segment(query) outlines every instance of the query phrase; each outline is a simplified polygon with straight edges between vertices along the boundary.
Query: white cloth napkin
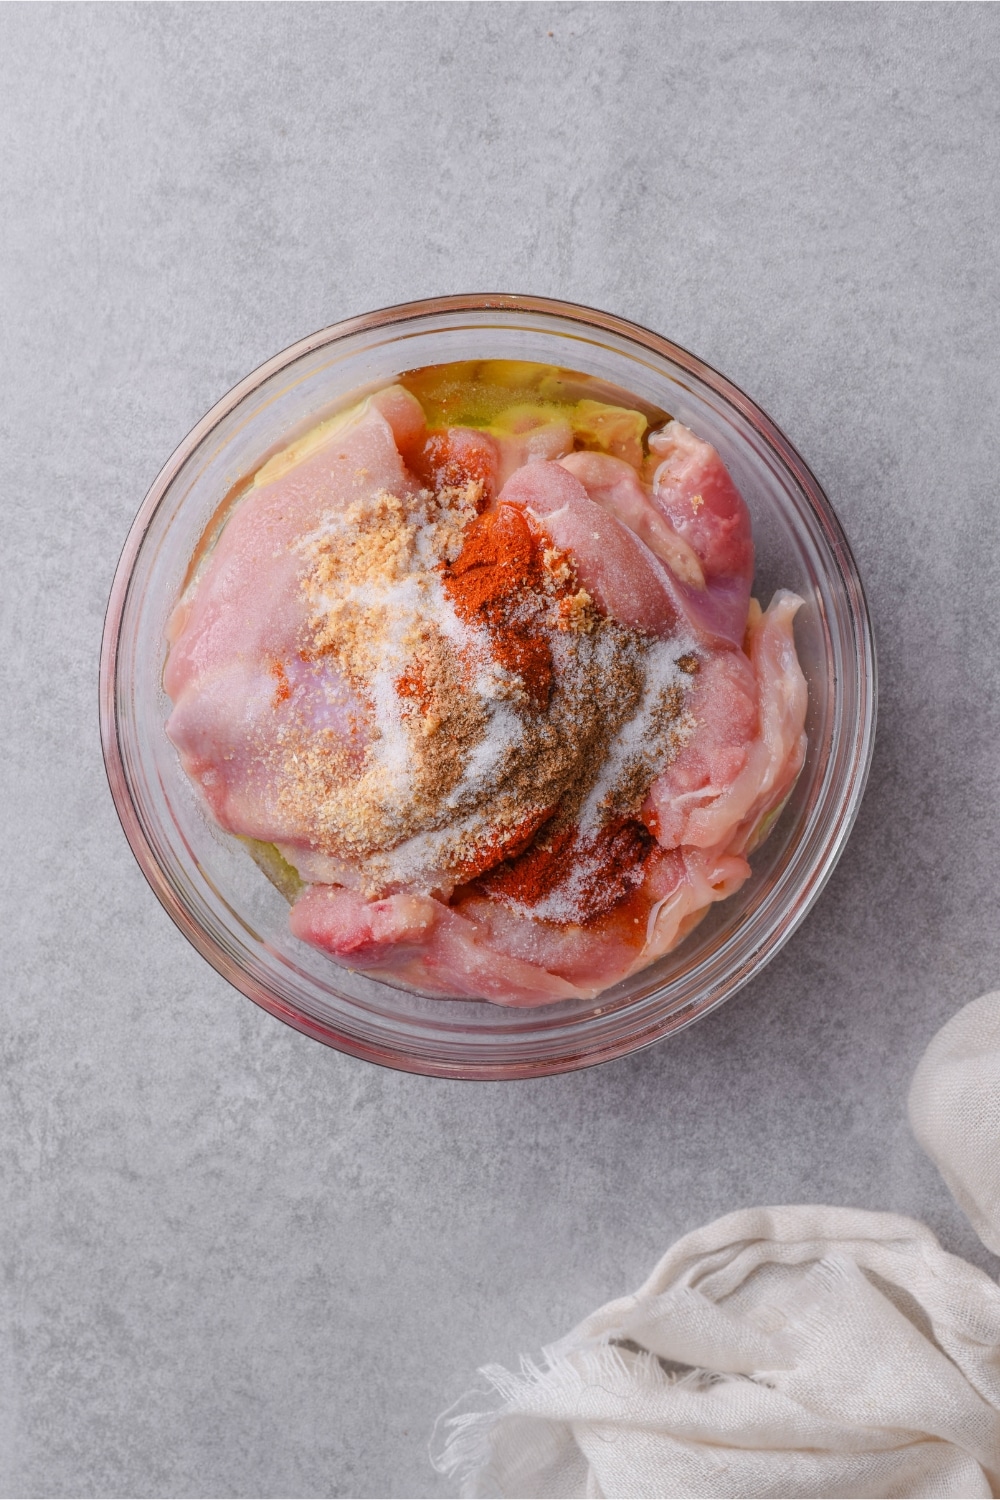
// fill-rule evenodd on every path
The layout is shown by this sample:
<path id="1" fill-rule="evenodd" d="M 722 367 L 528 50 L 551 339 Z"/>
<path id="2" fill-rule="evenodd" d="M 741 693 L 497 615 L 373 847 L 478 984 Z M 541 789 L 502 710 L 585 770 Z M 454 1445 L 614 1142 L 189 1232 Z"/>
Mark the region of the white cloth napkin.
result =
<path id="1" fill-rule="evenodd" d="M 984 1272 L 945 1252 L 925 1225 L 905 1217 L 821 1205 L 737 1211 L 679 1240 L 635 1294 L 607 1304 L 517 1375 L 494 1365 L 483 1370 L 490 1393 L 464 1399 L 438 1423 L 433 1458 L 438 1469 L 461 1478 L 463 1495 L 512 1497 L 839 1496 L 1000 1496 L 1000 1288 Z M 909 1097 L 912 1127 L 987 1246 L 1000 1253 L 1000 991 L 968 1004 L 935 1037 L 918 1068 Z"/>

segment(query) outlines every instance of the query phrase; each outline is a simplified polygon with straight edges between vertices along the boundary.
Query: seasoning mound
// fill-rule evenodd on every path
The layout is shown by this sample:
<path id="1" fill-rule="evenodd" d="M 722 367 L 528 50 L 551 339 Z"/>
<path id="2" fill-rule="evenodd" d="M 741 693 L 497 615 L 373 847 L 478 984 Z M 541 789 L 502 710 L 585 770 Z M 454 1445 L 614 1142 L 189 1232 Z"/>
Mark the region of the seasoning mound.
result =
<path id="1" fill-rule="evenodd" d="M 649 784 L 689 732 L 684 692 L 691 679 L 679 662 L 693 652 L 690 639 L 655 640 L 601 615 L 576 577 L 572 558 L 552 546 L 523 509 L 503 502 L 480 514 L 482 483 L 474 481 L 396 494 L 382 488 L 330 517 L 296 545 L 303 562 L 301 588 L 309 609 L 301 659 L 334 667 L 365 708 L 354 738 L 346 741 L 319 730 L 292 696 L 280 730 L 264 753 L 279 789 L 280 808 L 333 876 L 347 878 L 369 898 L 402 889 L 444 894 L 531 850 L 540 859 L 554 838 L 563 864 L 601 845 L 641 803 Z M 610 885 L 582 878 L 560 884 L 558 921 L 586 921 L 608 907 Z M 524 905 L 521 888 L 499 873 L 491 889 L 498 900 Z"/>

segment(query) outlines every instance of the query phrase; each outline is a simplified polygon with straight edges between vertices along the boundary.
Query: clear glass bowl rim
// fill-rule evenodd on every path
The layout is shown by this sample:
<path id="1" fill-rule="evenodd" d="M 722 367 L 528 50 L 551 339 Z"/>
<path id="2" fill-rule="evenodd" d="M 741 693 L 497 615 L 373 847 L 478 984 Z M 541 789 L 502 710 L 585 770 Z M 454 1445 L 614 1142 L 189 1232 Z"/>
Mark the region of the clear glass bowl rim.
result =
<path id="1" fill-rule="evenodd" d="M 172 920 L 197 950 L 236 989 L 287 1025 L 335 1049 L 392 1069 L 439 1077 L 492 1080 L 545 1076 L 596 1065 L 647 1046 L 697 1020 L 729 998 L 772 959 L 808 914 L 836 866 L 857 816 L 872 761 L 877 710 L 877 666 L 873 629 L 862 583 L 847 538 L 826 495 L 804 460 L 770 417 L 728 378 L 682 347 L 643 326 L 598 309 L 561 300 L 527 295 L 471 293 L 429 298 L 384 307 L 332 324 L 294 343 L 256 368 L 214 404 L 171 454 L 152 483 L 126 538 L 110 590 L 101 649 L 99 696 L 102 747 L 109 786 L 123 831 L 145 878 Z M 640 1031 L 631 1030 L 595 1048 L 568 1045 L 565 1054 L 537 1062 L 479 1062 L 461 1066 L 410 1055 L 391 1045 L 376 1046 L 293 1008 L 241 967 L 197 922 L 166 879 L 144 831 L 132 795 L 119 741 L 117 706 L 117 668 L 120 633 L 134 570 L 153 516 L 185 462 L 211 432 L 241 401 L 276 373 L 315 350 L 348 337 L 416 319 L 454 312 L 538 313 L 611 334 L 660 355 L 705 384 L 743 415 L 788 468 L 818 522 L 837 564 L 851 618 L 858 675 L 857 706 L 840 804 L 834 811 L 824 845 L 811 862 L 804 886 L 767 939 L 718 990 L 665 1016 Z"/>

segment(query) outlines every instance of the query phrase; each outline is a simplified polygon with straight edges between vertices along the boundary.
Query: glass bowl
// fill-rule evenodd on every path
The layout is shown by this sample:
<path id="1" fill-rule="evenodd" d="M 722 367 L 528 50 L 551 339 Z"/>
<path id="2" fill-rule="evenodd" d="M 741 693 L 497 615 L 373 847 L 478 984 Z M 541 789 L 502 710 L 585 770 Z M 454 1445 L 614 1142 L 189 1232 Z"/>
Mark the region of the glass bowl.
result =
<path id="1" fill-rule="evenodd" d="M 863 791 L 873 744 L 877 676 L 871 627 L 857 568 L 834 512 L 803 460 L 765 414 L 725 378 L 664 338 L 607 313 L 534 297 L 466 295 L 416 302 L 367 314 L 321 330 L 267 362 L 227 394 L 188 435 L 157 476 L 130 531 L 113 583 L 103 640 L 100 693 L 103 747 L 111 789 L 129 844 L 154 891 L 182 932 L 224 977 L 259 1005 L 309 1036 L 355 1056 L 407 1071 L 460 1078 L 518 1078 L 574 1070 L 641 1048 L 706 1014 L 757 973 L 791 935 L 818 896 L 848 837 Z M 534 361 L 589 372 L 669 412 L 717 447 L 751 510 L 758 565 L 755 592 L 765 605 L 776 588 L 787 587 L 804 597 L 795 635 L 809 689 L 808 756 L 789 803 L 752 862 L 753 874 L 734 896 L 715 906 L 678 949 L 591 1001 L 566 1001 L 533 1010 L 427 997 L 346 970 L 290 936 L 287 905 L 237 840 L 221 832 L 203 812 L 163 729 L 170 706 L 162 687 L 166 622 L 206 528 L 265 458 L 359 391 L 387 383 L 404 370 L 451 361 L 490 358 Z"/>

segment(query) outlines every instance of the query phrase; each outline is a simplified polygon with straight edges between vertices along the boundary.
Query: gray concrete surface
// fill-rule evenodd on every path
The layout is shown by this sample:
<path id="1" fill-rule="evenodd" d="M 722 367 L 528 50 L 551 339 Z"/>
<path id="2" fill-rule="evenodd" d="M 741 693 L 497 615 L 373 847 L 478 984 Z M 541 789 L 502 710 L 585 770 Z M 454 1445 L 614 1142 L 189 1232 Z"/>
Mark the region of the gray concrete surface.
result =
<path id="1" fill-rule="evenodd" d="M 740 1204 L 804 1200 L 893 1208 L 927 1219 L 951 1249 L 991 1264 L 906 1130 L 904 1091 L 926 1039 L 957 1006 L 1000 981 L 998 442 L 1000 294 L 996 240 L 999 8 L 990 7 L 539 5 L 0 7 L 0 195 L 3 879 L 0 1488 L 6 1496 L 413 1496 L 449 1493 L 425 1457 L 431 1419 L 462 1392 L 479 1363 L 538 1348 L 599 1302 L 634 1285 L 676 1235 Z M 179 937 L 134 866 L 106 791 L 96 721 L 96 667 L 105 598 L 123 537 L 149 482 L 179 439 L 231 382 L 314 327 L 379 304 L 467 288 L 529 290 L 601 305 L 661 330 L 727 372 L 769 410 L 810 460 L 845 522 L 870 593 L 882 656 L 881 733 L 869 792 L 852 842 L 822 901 L 780 958 L 724 1010 L 680 1037 L 598 1071 L 517 1085 L 450 1084 L 382 1072 L 304 1041 L 230 990 Z"/>

